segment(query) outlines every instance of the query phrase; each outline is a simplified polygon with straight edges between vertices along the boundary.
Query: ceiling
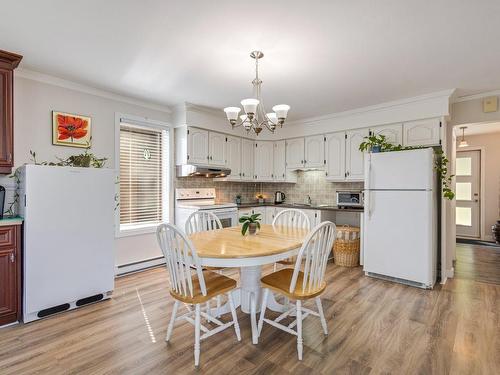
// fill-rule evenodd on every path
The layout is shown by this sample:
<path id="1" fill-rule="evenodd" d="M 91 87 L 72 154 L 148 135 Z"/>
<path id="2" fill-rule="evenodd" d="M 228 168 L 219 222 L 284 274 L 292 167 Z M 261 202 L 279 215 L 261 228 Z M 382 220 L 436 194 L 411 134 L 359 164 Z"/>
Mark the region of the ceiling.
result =
<path id="1" fill-rule="evenodd" d="M 500 132 L 500 122 L 496 122 L 492 123 L 479 123 L 456 126 L 455 125 L 457 137 L 461 138 L 462 134 L 461 126 L 468 126 L 465 130 L 465 137 L 469 136 L 476 135 Z"/>
<path id="2" fill-rule="evenodd" d="M 25 55 L 21 67 L 157 103 L 171 105 L 187 102 L 217 108 L 238 104 L 240 100 L 250 96 L 254 67 L 248 52 L 258 48 L 265 53 L 260 70 L 263 81 L 263 96 L 268 107 L 281 103 L 291 104 L 290 118 L 297 119 L 323 115 L 457 87 L 461 96 L 500 88 L 498 36 L 500 32 L 500 1 L 436 0 L 293 1 L 289 0 L 262 1 L 150 0 L 99 0 L 69 1 L 65 0 L 25 1 L 0 0 L 2 19 L 0 23 L 0 48 Z"/>

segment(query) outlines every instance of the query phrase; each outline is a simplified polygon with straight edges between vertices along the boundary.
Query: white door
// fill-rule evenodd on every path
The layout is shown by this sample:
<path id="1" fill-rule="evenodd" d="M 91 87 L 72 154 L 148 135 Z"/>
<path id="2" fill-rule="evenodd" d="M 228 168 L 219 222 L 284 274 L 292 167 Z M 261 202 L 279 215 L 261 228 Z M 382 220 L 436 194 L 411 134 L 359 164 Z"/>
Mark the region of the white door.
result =
<path id="1" fill-rule="evenodd" d="M 373 135 L 383 135 L 386 137 L 386 141 L 394 145 L 402 145 L 403 141 L 403 126 L 400 122 L 399 124 L 393 124 L 376 127 L 371 129 Z"/>
<path id="2" fill-rule="evenodd" d="M 324 135 L 318 135 L 316 136 L 305 137 L 305 167 L 312 168 L 323 167 L 325 163 L 324 144 L 325 144 Z"/>
<path id="3" fill-rule="evenodd" d="M 227 136 L 226 149 L 226 153 L 227 161 L 226 166 L 232 170 L 228 178 L 232 180 L 237 180 L 241 179 L 241 138 L 232 136 Z"/>
<path id="4" fill-rule="evenodd" d="M 433 119 L 428 119 L 409 122 L 403 124 L 403 146 L 430 146 L 439 145 L 441 137 L 440 138 L 441 123 L 438 117 Z"/>
<path id="5" fill-rule="evenodd" d="M 209 164 L 217 166 L 226 166 L 226 146 L 225 148 L 226 137 L 224 134 L 213 132 L 209 132 Z"/>
<path id="6" fill-rule="evenodd" d="M 480 160 L 481 156 L 480 151 L 458 151 L 456 158 L 456 235 L 460 237 L 471 237 L 480 238 Z"/>
<path id="7" fill-rule="evenodd" d="M 340 132 L 336 133 L 326 134 L 325 150 L 326 166 L 326 179 L 336 181 L 337 180 L 343 181 L 345 178 L 345 132 Z"/>
<path id="8" fill-rule="evenodd" d="M 302 168 L 304 165 L 304 138 L 296 138 L 292 139 L 288 139 L 286 142 L 286 164 L 287 168 Z"/>
<path id="9" fill-rule="evenodd" d="M 274 152 L 273 142 L 267 141 L 257 141 L 255 151 L 255 178 L 260 181 L 269 181 L 273 179 L 273 171 L 274 167 L 273 162 L 273 150 Z"/>
<path id="10" fill-rule="evenodd" d="M 359 145 L 363 142 L 365 137 L 369 136 L 369 129 L 359 129 L 346 132 L 347 137 L 346 140 L 346 180 L 357 181 L 362 181 L 364 178 L 364 153 L 359 150 Z"/>
<path id="11" fill-rule="evenodd" d="M 286 150 L 285 141 L 275 141 L 274 144 L 274 152 L 273 159 L 274 169 L 273 173 L 274 177 L 274 180 L 279 181 L 284 181 L 286 178 Z"/>
<path id="12" fill-rule="evenodd" d="M 254 158 L 255 142 L 251 140 L 247 139 L 242 139 L 241 144 L 241 167 L 242 179 L 247 181 L 254 180 Z"/>
<path id="13" fill-rule="evenodd" d="M 194 128 L 188 128 L 188 164 L 208 164 L 209 160 L 209 138 L 208 131 L 206 130 Z"/>

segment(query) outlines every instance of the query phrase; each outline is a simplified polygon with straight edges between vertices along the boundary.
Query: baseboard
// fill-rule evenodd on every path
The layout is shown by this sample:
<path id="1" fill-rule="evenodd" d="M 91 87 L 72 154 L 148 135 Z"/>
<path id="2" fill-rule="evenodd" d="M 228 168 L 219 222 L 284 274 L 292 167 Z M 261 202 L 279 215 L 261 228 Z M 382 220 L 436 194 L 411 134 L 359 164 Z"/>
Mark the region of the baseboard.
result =
<path id="1" fill-rule="evenodd" d="M 454 267 L 450 267 L 452 268 L 446 270 L 446 277 L 449 278 L 454 278 Z"/>
<path id="2" fill-rule="evenodd" d="M 115 267 L 115 276 L 122 276 L 130 273 L 142 271 L 146 269 L 159 266 L 165 264 L 165 260 L 164 257 L 158 257 L 142 261 L 121 265 Z"/>
<path id="3" fill-rule="evenodd" d="M 491 235 L 485 235 L 483 238 L 484 241 L 494 242 L 494 237 Z"/>

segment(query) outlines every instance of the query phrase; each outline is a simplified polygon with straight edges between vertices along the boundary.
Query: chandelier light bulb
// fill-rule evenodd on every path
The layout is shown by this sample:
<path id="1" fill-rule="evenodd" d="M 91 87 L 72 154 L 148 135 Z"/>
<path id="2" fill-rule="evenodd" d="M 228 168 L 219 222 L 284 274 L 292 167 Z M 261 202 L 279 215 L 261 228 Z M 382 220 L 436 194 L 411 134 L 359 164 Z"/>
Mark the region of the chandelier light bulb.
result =
<path id="1" fill-rule="evenodd" d="M 228 107 L 224 108 L 224 113 L 225 111 L 228 120 L 237 120 L 238 116 L 238 115 L 241 110 L 239 107 Z"/>
<path id="2" fill-rule="evenodd" d="M 273 107 L 272 108 L 279 120 L 280 119 L 286 119 L 288 111 L 289 111 L 290 107 L 289 105 L 283 104 L 279 104 L 281 105 L 276 105 Z"/>
<path id="3" fill-rule="evenodd" d="M 272 112 L 271 113 L 267 113 L 266 116 L 270 122 L 271 124 L 276 125 L 278 122 L 278 118 L 276 114 L 277 113 Z"/>
<path id="4" fill-rule="evenodd" d="M 244 110 L 247 115 L 253 115 L 256 113 L 257 107 L 259 103 L 259 100 L 251 98 L 247 99 L 245 99 L 241 101 L 241 105 L 243 106 Z"/>

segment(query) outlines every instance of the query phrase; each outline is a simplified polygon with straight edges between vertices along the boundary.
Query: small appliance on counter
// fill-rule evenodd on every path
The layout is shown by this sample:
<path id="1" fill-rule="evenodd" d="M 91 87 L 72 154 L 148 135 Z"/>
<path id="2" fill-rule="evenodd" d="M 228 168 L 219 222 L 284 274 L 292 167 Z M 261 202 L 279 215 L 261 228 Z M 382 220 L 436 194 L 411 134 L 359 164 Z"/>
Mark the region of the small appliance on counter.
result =
<path id="1" fill-rule="evenodd" d="M 363 208 L 363 191 L 336 191 L 336 205 L 340 208 Z"/>
<path id="2" fill-rule="evenodd" d="M 0 186 L 0 220 L 3 219 L 4 206 L 5 202 L 5 188 L 2 186 Z"/>
<path id="3" fill-rule="evenodd" d="M 274 195 L 274 203 L 277 204 L 283 203 L 285 201 L 286 197 L 284 193 L 280 191 L 276 191 Z"/>

